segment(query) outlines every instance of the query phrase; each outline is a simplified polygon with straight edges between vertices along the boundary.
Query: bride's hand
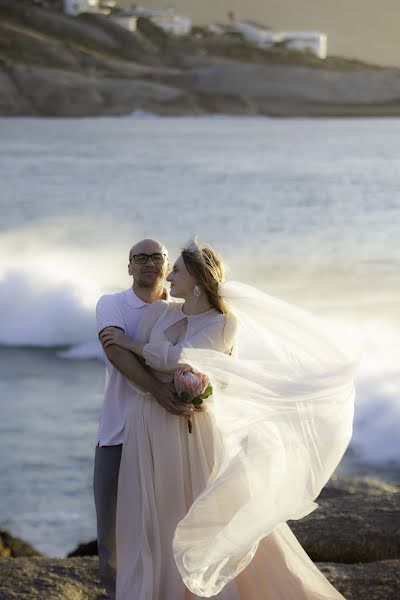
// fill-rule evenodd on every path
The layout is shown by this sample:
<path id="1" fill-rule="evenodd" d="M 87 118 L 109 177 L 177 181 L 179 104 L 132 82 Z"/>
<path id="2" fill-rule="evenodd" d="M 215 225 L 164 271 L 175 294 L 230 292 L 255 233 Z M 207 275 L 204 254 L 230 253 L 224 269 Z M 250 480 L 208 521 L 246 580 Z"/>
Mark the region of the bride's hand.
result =
<path id="1" fill-rule="evenodd" d="M 115 329 L 109 329 L 100 334 L 100 340 L 104 348 L 106 348 L 112 345 L 117 345 L 124 348 L 130 350 L 131 341 L 129 337 L 124 334 L 121 330 Z"/>

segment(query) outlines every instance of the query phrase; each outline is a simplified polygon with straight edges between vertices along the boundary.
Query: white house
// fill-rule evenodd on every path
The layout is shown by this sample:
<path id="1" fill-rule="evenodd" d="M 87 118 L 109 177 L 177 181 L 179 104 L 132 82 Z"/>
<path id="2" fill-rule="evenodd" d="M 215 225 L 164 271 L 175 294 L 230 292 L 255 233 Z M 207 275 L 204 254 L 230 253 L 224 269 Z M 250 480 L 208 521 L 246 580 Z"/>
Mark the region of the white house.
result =
<path id="1" fill-rule="evenodd" d="M 275 43 L 282 42 L 286 45 L 287 48 L 298 50 L 309 50 L 321 59 L 325 59 L 327 56 L 327 36 L 326 34 L 314 31 L 290 31 L 288 32 L 275 32 L 274 39 Z"/>
<path id="2" fill-rule="evenodd" d="M 208 24 L 207 30 L 211 33 L 215 35 L 223 35 L 232 31 L 230 25 L 223 24 L 219 23 L 213 23 L 209 25 Z"/>
<path id="3" fill-rule="evenodd" d="M 174 8 L 155 8 L 139 6 L 136 6 L 130 10 L 136 15 L 150 18 L 154 16 L 159 16 L 174 15 L 175 13 Z"/>
<path id="4" fill-rule="evenodd" d="M 99 0 L 64 0 L 64 12 L 71 16 L 77 16 L 82 13 L 87 12 L 98 12 L 99 8 Z"/>
<path id="5" fill-rule="evenodd" d="M 138 6 L 136 6 L 129 11 L 132 15 L 145 17 L 162 29 L 167 33 L 178 36 L 190 34 L 192 27 L 191 19 L 187 17 L 176 14 L 174 8 L 153 8 Z"/>
<path id="6" fill-rule="evenodd" d="M 127 14 L 127 15 L 116 13 L 115 14 L 111 13 L 109 17 L 114 23 L 124 28 L 133 33 L 137 30 L 137 21 L 138 17 Z"/>
<path id="7" fill-rule="evenodd" d="M 191 20 L 187 17 L 173 14 L 167 15 L 153 15 L 150 19 L 152 22 L 162 29 L 167 33 L 177 36 L 181 36 L 190 34 L 192 28 L 192 24 Z"/>
<path id="8" fill-rule="evenodd" d="M 102 14 L 106 15 L 110 14 L 112 8 L 114 8 L 116 4 L 114 0 L 63 0 L 63 7 L 64 13 L 73 16 L 77 16 L 83 13 L 91 13 Z"/>
<path id="9" fill-rule="evenodd" d="M 264 47 L 268 47 L 273 45 L 274 41 L 273 36 L 273 31 L 269 28 L 259 24 L 246 20 L 241 21 L 232 21 L 230 24 L 230 30 L 235 31 L 242 34 L 246 40 Z"/>

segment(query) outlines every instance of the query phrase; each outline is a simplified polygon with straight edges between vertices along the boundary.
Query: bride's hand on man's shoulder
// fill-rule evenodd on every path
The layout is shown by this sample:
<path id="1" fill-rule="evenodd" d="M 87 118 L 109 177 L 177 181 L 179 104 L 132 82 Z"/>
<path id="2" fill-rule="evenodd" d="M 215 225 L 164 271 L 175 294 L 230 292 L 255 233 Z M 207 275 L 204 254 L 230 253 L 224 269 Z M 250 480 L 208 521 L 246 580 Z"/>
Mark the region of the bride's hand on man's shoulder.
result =
<path id="1" fill-rule="evenodd" d="M 131 340 L 122 330 L 114 328 L 108 328 L 101 332 L 99 337 L 104 349 L 112 345 L 116 345 L 128 349 L 130 349 Z"/>

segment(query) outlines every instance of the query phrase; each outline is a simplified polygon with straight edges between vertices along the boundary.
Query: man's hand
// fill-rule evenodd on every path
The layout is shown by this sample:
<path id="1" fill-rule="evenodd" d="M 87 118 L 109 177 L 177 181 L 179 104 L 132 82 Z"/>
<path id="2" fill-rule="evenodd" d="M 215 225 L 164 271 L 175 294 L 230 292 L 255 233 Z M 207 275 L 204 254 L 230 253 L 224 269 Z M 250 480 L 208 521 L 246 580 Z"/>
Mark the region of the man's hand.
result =
<path id="1" fill-rule="evenodd" d="M 158 382 L 151 391 L 152 394 L 160 405 L 171 414 L 182 416 L 189 416 L 193 413 L 195 409 L 193 405 L 180 402 L 176 393 L 175 387 L 173 383 L 164 383 Z"/>
<path id="2" fill-rule="evenodd" d="M 109 327 L 100 332 L 99 337 L 101 343 L 104 349 L 105 349 L 113 345 L 116 345 L 130 350 L 130 344 L 131 340 L 123 331 L 117 328 L 113 327 Z"/>
<path id="3" fill-rule="evenodd" d="M 177 416 L 182 416 L 189 417 L 194 411 L 194 406 L 183 403 L 179 400 L 173 383 L 162 383 L 152 375 L 144 363 L 143 359 L 130 351 L 113 343 L 104 348 L 107 357 L 116 369 L 129 380 L 138 385 L 145 390 L 150 392 L 161 406 L 170 413 Z M 113 331 L 119 331 L 119 334 L 124 333 L 118 328 L 109 326 L 100 332 L 99 339 L 103 342 L 105 335 Z"/>

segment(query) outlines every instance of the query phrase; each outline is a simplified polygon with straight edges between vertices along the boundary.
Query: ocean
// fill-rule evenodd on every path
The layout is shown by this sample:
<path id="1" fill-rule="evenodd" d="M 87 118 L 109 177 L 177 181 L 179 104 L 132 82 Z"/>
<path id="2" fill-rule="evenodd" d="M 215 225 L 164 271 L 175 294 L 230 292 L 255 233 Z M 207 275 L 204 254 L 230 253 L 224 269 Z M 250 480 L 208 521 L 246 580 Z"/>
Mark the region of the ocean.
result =
<path id="1" fill-rule="evenodd" d="M 130 246 L 141 237 L 159 237 L 168 247 L 173 258 L 193 233 L 217 248 L 230 268 L 229 277 L 255 285 L 271 294 L 312 311 L 343 336 L 343 343 L 362 348 L 362 360 L 357 373 L 354 436 L 338 472 L 372 475 L 400 483 L 400 374 L 398 363 L 400 344 L 400 119 L 280 119 L 219 117 L 165 118 L 139 113 L 124 118 L 62 119 L 0 119 L 0 463 L 0 526 L 28 541 L 50 556 L 64 556 L 81 542 L 95 538 L 95 516 L 92 495 L 93 456 L 104 381 L 104 368 L 94 326 L 94 306 L 99 295 L 128 288 L 127 259 Z"/>

